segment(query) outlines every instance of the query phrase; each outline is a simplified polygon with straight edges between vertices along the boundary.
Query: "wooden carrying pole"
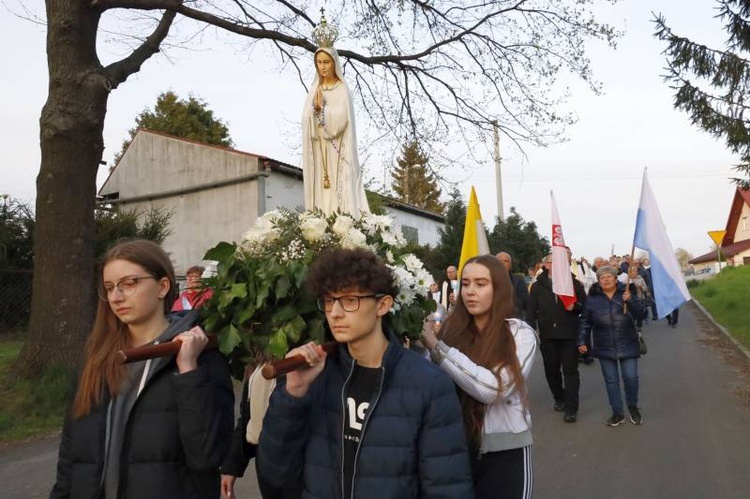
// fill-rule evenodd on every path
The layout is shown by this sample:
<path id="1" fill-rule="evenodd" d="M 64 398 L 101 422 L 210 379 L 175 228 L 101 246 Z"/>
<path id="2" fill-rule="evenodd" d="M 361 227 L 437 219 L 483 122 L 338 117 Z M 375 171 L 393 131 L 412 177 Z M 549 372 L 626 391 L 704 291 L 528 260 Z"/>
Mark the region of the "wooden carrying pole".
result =
<path id="1" fill-rule="evenodd" d="M 125 364 L 178 353 L 182 343 L 181 341 L 169 341 L 164 343 L 120 350 L 118 354 L 121 363 Z M 208 335 L 209 341 L 205 349 L 216 349 L 218 346 L 218 341 L 216 335 Z"/>
<path id="2" fill-rule="evenodd" d="M 294 356 L 266 363 L 261 370 L 261 374 L 267 381 L 295 370 L 299 369 L 308 365 L 304 357 L 297 355 Z M 321 348 L 329 355 L 336 355 L 338 351 L 338 343 L 334 342 L 321 344 Z"/>

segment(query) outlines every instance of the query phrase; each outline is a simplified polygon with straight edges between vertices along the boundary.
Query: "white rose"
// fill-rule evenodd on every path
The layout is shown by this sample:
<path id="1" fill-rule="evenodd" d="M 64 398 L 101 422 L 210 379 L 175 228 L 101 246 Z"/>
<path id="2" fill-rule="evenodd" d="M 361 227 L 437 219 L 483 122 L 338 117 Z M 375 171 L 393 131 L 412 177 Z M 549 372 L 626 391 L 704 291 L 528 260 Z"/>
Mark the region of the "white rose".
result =
<path id="1" fill-rule="evenodd" d="M 308 241 L 313 242 L 319 241 L 325 233 L 327 226 L 326 220 L 316 217 L 305 217 L 300 224 L 300 229 L 304 238 Z"/>
<path id="2" fill-rule="evenodd" d="M 254 243 L 258 242 L 262 240 L 262 236 L 264 231 L 258 227 L 253 227 L 247 231 L 242 237 L 243 242 Z"/>
<path id="3" fill-rule="evenodd" d="M 342 238 L 346 237 L 349 232 L 352 228 L 354 224 L 354 220 L 350 217 L 346 215 L 338 215 L 335 222 L 332 227 L 332 231 L 337 235 Z"/>
<path id="4" fill-rule="evenodd" d="M 341 244 L 343 248 L 350 249 L 361 248 L 366 247 L 366 237 L 360 230 L 352 228 L 342 239 Z"/>

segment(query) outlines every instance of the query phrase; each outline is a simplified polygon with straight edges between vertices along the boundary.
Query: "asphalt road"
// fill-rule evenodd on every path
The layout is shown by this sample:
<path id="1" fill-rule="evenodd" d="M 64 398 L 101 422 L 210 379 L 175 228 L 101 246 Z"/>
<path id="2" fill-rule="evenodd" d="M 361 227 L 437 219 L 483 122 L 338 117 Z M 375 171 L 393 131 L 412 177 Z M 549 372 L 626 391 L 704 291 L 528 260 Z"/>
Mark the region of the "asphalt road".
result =
<path id="1" fill-rule="evenodd" d="M 543 377 L 541 358 L 537 359 L 530 387 L 530 401 L 534 426 L 535 499 L 630 499 L 634 498 L 729 499 L 750 498 L 750 362 L 737 354 L 691 304 L 682 307 L 679 326 L 672 330 L 664 320 L 643 327 L 650 351 L 640 362 L 640 402 L 645 422 L 639 428 L 628 423 L 612 429 L 603 424 L 610 412 L 598 363 L 581 367 L 581 407 L 577 424 L 563 423 L 561 413 L 552 411 L 552 400 Z M 46 497 L 53 483 L 58 437 L 53 436 L 34 442 L 0 448 L 0 496 L 4 499 L 28 499 Z M 245 476 L 237 482 L 236 494 L 239 499 L 259 499 L 252 464 Z"/>

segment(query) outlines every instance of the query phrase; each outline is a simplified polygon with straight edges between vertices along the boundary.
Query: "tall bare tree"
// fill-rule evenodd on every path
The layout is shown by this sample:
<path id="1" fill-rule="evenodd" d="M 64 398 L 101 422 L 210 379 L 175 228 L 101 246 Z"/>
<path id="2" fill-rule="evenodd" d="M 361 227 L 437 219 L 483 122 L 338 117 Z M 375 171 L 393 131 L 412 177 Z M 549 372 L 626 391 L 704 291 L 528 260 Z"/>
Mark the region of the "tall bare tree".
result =
<path id="1" fill-rule="evenodd" d="M 29 334 L 19 361 L 20 373 L 32 377 L 53 364 L 73 364 L 89 331 L 95 299 L 93 249 L 95 178 L 104 151 L 102 134 L 109 95 L 162 47 L 177 16 L 244 36 L 252 42 L 276 47 L 283 67 L 303 78 L 300 61 L 316 49 L 309 37 L 318 13 L 308 12 L 305 0 L 46 0 L 49 94 L 40 118 L 41 166 L 37 181 L 34 293 Z M 617 34 L 611 27 L 597 22 L 590 10 L 593 0 L 500 0 L 476 2 L 437 0 L 344 0 L 328 3 L 328 17 L 342 32 L 338 44 L 348 78 L 374 126 L 403 139 L 438 135 L 476 140 L 477 132 L 490 131 L 494 120 L 511 140 L 543 143 L 561 132 L 572 117 L 559 113 L 557 106 L 567 95 L 554 91 L 555 78 L 562 72 L 575 74 L 597 91 L 584 50 L 586 40 L 597 39 L 613 45 Z M 97 40 L 103 16 L 124 11 L 156 15 L 150 34 L 124 58 L 104 66 L 97 55 Z"/>

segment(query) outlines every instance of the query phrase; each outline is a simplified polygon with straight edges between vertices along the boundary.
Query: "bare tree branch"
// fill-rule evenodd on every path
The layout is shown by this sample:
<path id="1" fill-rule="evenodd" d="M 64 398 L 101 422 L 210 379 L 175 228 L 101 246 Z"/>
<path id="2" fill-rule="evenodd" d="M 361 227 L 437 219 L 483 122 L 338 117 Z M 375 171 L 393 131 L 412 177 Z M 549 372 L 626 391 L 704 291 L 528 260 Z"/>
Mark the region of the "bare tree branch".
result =
<path id="1" fill-rule="evenodd" d="M 137 48 L 127 57 L 104 68 L 104 73 L 112 88 L 116 88 L 119 84 L 123 82 L 131 75 L 139 71 L 143 63 L 159 51 L 160 44 L 167 37 L 170 28 L 177 14 L 172 11 L 166 11 L 152 34 Z"/>

